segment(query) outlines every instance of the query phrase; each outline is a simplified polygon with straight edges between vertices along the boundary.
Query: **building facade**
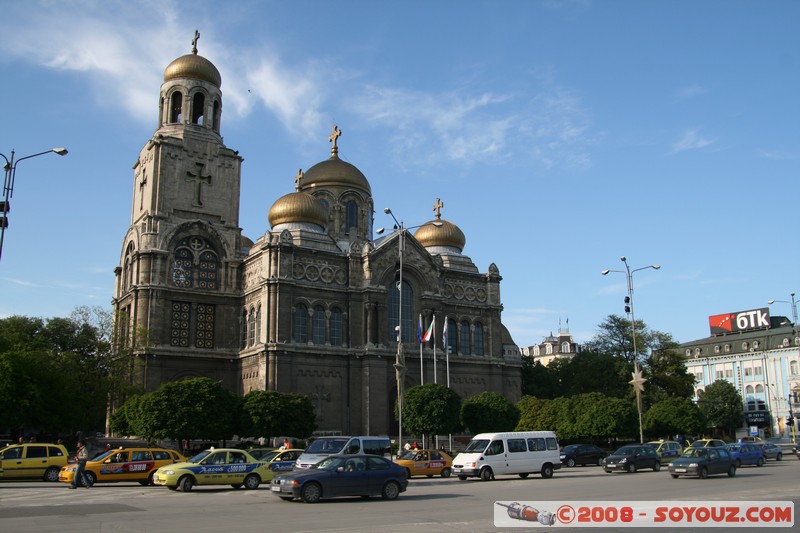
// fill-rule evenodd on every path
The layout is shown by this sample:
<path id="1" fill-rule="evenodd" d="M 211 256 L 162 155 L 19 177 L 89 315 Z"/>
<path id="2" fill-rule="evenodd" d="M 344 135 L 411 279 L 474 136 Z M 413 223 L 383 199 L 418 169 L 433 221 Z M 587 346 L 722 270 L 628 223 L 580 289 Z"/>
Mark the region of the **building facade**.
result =
<path id="1" fill-rule="evenodd" d="M 117 332 L 123 340 L 146 337 L 146 343 L 132 343 L 139 384 L 149 392 L 165 382 L 200 376 L 216 379 L 239 394 L 262 390 L 307 394 L 315 405 L 318 431 L 360 434 L 397 434 L 394 406 L 398 395 L 398 362 L 402 390 L 421 383 L 446 382 L 463 397 L 494 390 L 515 402 L 521 395 L 521 365 L 518 349 L 501 321 L 500 272 L 493 263 L 482 273 L 463 252 L 467 239 L 457 226 L 440 215 L 444 204 L 437 198 L 434 218 L 412 232 L 402 228 L 374 239 L 374 205 L 370 183 L 361 171 L 338 156 L 341 131 L 335 126 L 329 137 L 331 156 L 294 176 L 294 190 L 277 199 L 268 212 L 270 227 L 254 241 L 242 235 L 239 225 L 239 198 L 243 157 L 224 144 L 220 132 L 222 113 L 222 79 L 215 65 L 198 54 L 195 39 L 192 52 L 175 60 L 166 68 L 158 102 L 158 126 L 134 164 L 130 226 L 124 238 L 116 279 L 114 307 L 122 319 Z M 421 351 L 416 329 L 429 327 L 435 316 L 438 376 L 434 376 L 434 349 L 426 342 Z M 397 341 L 398 324 L 402 335 L 401 350 Z"/>
<path id="2" fill-rule="evenodd" d="M 530 346 L 522 349 L 522 356 L 530 357 L 533 362 L 539 362 L 543 365 L 546 366 L 555 359 L 571 359 L 581 351 L 581 345 L 575 342 L 569 330 L 569 327 L 563 328 L 559 325 L 558 336 L 554 336 L 551 331 L 549 336 L 543 338 L 542 342 L 536 345 Z"/>
<path id="3" fill-rule="evenodd" d="M 701 401 L 706 387 L 717 380 L 725 380 L 734 385 L 743 399 L 743 431 L 750 433 L 752 427 L 763 437 L 793 437 L 792 429 L 797 423 L 790 415 L 800 414 L 800 331 L 785 316 L 770 317 L 768 308 L 710 316 L 711 337 L 682 344 L 688 372 L 695 376 L 695 401 Z"/>

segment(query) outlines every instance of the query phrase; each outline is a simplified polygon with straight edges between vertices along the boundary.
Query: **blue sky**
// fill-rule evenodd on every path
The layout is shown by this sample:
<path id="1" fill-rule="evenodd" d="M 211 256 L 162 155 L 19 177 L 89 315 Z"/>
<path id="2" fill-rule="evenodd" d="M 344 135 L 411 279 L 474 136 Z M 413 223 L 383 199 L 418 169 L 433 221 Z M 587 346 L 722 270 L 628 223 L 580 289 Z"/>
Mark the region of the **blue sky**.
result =
<path id="1" fill-rule="evenodd" d="M 274 201 L 293 189 L 295 173 L 329 157 L 328 135 L 333 122 L 341 128 L 340 156 L 359 167 L 372 184 L 377 227 L 391 223 L 382 208 L 389 207 L 409 226 L 430 221 L 436 197 L 445 202 L 442 217 L 460 226 L 468 239 L 464 250 L 483 273 L 495 262 L 502 276 L 503 319 L 518 345 L 528 346 L 567 324 L 578 342 L 589 340 L 609 313 L 622 314 L 627 279 L 620 272 L 601 276 L 602 269 L 625 270 L 619 258 L 625 254 L 632 269 L 658 263 L 663 268 L 633 273 L 636 317 L 683 342 L 707 337 L 709 315 L 763 307 L 800 289 L 800 248 L 795 239 L 800 209 L 800 98 L 800 1 L 708 1 L 370 1 L 5 1 L 0 36 L 3 112 L 0 153 L 20 157 L 56 147 L 68 147 L 66 158 L 51 154 L 20 162 L 0 263 L 0 315 L 66 316 L 78 305 L 110 306 L 123 237 L 130 222 L 134 161 L 156 127 L 159 90 L 164 69 L 173 59 L 189 52 L 195 28 L 200 30 L 199 53 L 213 62 L 222 74 L 224 142 L 244 156 L 240 226 L 253 241 L 268 230 L 267 212 Z M 770 312 L 791 317 L 791 305 L 778 302 Z"/>

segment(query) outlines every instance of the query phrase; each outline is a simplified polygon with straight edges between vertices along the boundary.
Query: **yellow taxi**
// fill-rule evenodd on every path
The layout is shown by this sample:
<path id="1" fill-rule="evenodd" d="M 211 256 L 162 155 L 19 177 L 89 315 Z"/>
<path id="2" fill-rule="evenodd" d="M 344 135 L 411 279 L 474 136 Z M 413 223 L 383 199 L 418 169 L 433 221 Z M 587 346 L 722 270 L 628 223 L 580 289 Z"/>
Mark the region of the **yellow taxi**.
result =
<path id="1" fill-rule="evenodd" d="M 291 449 L 278 449 L 269 451 L 258 456 L 253 451 L 247 450 L 253 457 L 259 461 L 268 463 L 269 467 L 270 473 L 261 480 L 264 481 L 271 481 L 274 476 L 279 473 L 291 472 L 297 459 L 303 453 L 303 449 Z"/>
<path id="2" fill-rule="evenodd" d="M 675 441 L 663 440 L 653 441 L 645 443 L 645 446 L 652 448 L 659 456 L 662 463 L 668 463 L 679 457 L 683 449 L 683 447 L 677 442 Z"/>
<path id="3" fill-rule="evenodd" d="M 394 462 L 400 466 L 405 468 L 407 472 L 407 477 L 418 475 L 425 475 L 430 478 L 436 475 L 440 475 L 444 478 L 450 477 L 452 465 L 452 458 L 446 453 L 440 450 L 432 449 L 422 449 L 405 451 Z"/>
<path id="4" fill-rule="evenodd" d="M 45 481 L 58 481 L 60 468 L 68 464 L 68 453 L 65 447 L 59 444 L 35 443 L 25 443 L 14 445 L 10 445 L 0 450 L 0 479 L 10 479 L 41 478 Z"/>
<path id="5" fill-rule="evenodd" d="M 152 479 L 155 472 L 159 467 L 187 460 L 184 456 L 173 450 L 161 448 L 131 447 L 122 447 L 115 449 L 111 449 L 88 461 L 85 466 L 85 474 L 91 484 L 112 482 L 135 481 L 143 485 L 153 485 Z M 62 467 L 57 480 L 68 483 L 72 483 L 77 465 L 72 464 Z M 79 483 L 83 485 L 82 479 Z"/>
<path id="6" fill-rule="evenodd" d="M 171 490 L 179 490 L 183 492 L 188 492 L 198 485 L 221 485 L 228 484 L 235 488 L 257 489 L 263 480 L 271 479 L 274 474 L 270 469 L 268 463 L 257 460 L 244 450 L 236 449 L 217 449 L 213 448 L 202 452 L 184 462 L 162 467 L 157 470 L 153 477 L 153 482 L 157 485 L 165 486 Z"/>

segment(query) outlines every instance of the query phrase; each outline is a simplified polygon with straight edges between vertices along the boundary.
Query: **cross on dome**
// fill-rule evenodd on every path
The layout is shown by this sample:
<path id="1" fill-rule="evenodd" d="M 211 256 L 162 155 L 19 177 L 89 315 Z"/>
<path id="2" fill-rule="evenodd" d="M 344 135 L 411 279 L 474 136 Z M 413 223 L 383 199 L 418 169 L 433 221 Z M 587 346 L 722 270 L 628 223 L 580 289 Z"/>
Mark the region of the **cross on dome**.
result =
<path id="1" fill-rule="evenodd" d="M 440 220 L 441 218 L 441 214 L 440 212 L 442 207 L 444 207 L 443 201 L 442 203 L 440 199 L 441 198 L 436 198 L 436 203 L 433 207 L 433 211 L 435 212 L 436 220 Z"/>
<path id="2" fill-rule="evenodd" d="M 337 125 L 333 125 L 332 132 L 328 138 L 329 142 L 332 142 L 332 146 L 331 153 L 332 157 L 338 155 L 338 149 L 337 142 L 338 138 L 342 135 L 342 131 L 338 129 Z"/>
<path id="3" fill-rule="evenodd" d="M 196 29 L 194 37 L 192 41 L 192 53 L 196 55 L 197 53 L 198 55 L 197 42 L 200 37 L 200 32 Z"/>
<path id="4" fill-rule="evenodd" d="M 298 174 L 295 176 L 294 180 L 296 184 L 296 191 L 300 191 L 300 183 L 304 176 L 304 174 L 302 171 L 302 169 L 298 169 Z"/>

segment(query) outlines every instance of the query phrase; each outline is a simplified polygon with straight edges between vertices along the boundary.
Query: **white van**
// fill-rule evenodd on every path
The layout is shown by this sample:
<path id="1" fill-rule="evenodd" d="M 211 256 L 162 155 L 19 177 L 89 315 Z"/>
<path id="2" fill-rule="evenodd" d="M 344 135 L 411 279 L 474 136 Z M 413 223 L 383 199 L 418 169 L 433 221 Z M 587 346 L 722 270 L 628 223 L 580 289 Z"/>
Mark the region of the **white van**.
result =
<path id="1" fill-rule="evenodd" d="M 487 433 L 475 435 L 463 453 L 458 454 L 453 460 L 452 473 L 461 480 L 465 480 L 469 477 L 479 477 L 483 480 L 491 480 L 497 475 L 515 474 L 524 479 L 531 473 L 540 473 L 544 479 L 552 477 L 554 470 L 561 468 L 559 445 L 555 433 L 551 431 L 527 431 L 523 432 Z"/>
<path id="2" fill-rule="evenodd" d="M 313 440 L 302 454 L 297 459 L 294 466 L 295 469 L 307 469 L 331 455 L 346 454 L 364 454 L 385 456 L 390 454 L 390 441 L 388 437 L 361 436 L 324 436 Z"/>

